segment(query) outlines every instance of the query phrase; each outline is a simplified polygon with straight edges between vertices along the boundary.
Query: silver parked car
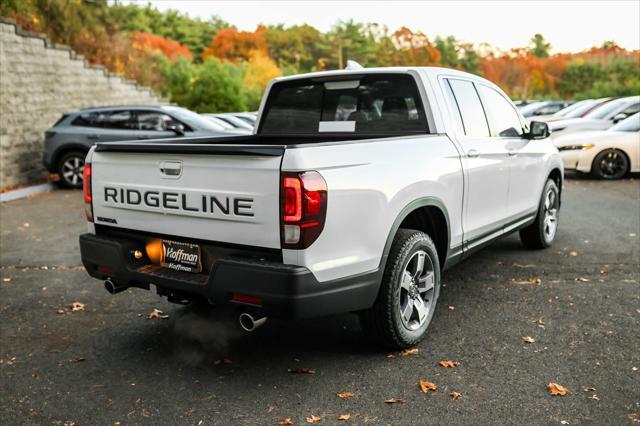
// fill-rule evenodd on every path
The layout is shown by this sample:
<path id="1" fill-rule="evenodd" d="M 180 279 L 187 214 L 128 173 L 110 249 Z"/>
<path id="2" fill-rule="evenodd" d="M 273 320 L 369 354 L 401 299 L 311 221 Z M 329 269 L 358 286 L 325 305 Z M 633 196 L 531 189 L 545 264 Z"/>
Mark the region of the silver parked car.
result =
<path id="1" fill-rule="evenodd" d="M 171 138 L 178 136 L 224 136 L 228 135 L 223 128 L 187 109 L 173 106 L 113 106 L 87 109 L 65 114 L 49 129 L 45 133 L 43 163 L 49 172 L 60 174 L 60 185 L 71 188 L 82 188 L 85 155 L 94 143 L 101 142 Z"/>
<path id="2" fill-rule="evenodd" d="M 580 118 L 568 118 L 549 122 L 549 125 L 554 134 L 553 138 L 560 134 L 565 134 L 578 131 L 593 130 L 605 130 L 617 123 L 640 111 L 640 96 L 632 96 L 604 102 Z"/>

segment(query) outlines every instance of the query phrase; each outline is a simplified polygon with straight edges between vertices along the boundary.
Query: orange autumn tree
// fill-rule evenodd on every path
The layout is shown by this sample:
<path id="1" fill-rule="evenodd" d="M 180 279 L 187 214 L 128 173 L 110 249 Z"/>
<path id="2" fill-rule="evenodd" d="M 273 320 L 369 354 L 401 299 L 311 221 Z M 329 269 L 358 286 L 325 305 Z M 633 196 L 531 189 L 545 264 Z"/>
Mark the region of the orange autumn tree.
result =
<path id="1" fill-rule="evenodd" d="M 421 32 L 414 32 L 406 27 L 402 27 L 393 33 L 393 41 L 398 49 L 397 54 L 400 58 L 396 58 L 395 63 L 406 65 L 425 66 L 437 65 L 440 63 L 441 53 L 429 40 L 425 34 Z"/>
<path id="2" fill-rule="evenodd" d="M 176 60 L 179 56 L 183 56 L 191 60 L 193 56 L 188 47 L 173 40 L 169 40 L 161 36 L 149 33 L 141 32 L 135 32 L 131 34 L 132 46 L 135 49 L 149 53 L 154 52 L 160 53 L 172 61 Z"/>
<path id="3" fill-rule="evenodd" d="M 210 45 L 204 51 L 201 58 L 204 60 L 208 57 L 214 57 L 236 63 L 250 60 L 254 51 L 263 52 L 267 55 L 268 47 L 264 37 L 265 28 L 260 25 L 255 32 L 239 31 L 233 27 L 220 30 L 212 40 Z"/>

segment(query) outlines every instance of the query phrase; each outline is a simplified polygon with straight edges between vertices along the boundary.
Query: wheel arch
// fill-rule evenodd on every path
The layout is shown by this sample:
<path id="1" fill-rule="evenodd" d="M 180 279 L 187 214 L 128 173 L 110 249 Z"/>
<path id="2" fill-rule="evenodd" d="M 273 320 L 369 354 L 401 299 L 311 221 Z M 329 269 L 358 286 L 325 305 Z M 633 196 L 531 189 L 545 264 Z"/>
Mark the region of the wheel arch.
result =
<path id="1" fill-rule="evenodd" d="M 559 194 L 559 205 L 563 204 L 562 203 L 562 194 L 563 180 L 563 176 L 562 171 L 558 168 L 554 168 L 549 172 L 547 180 L 551 179 L 554 181 L 558 188 Z"/>
<path id="2" fill-rule="evenodd" d="M 56 172 L 59 167 L 59 162 L 61 158 L 69 152 L 78 151 L 82 152 L 86 155 L 90 149 L 83 145 L 79 143 L 69 143 L 71 144 L 66 144 L 57 149 L 54 153 L 53 157 L 52 164 L 55 168 Z"/>
<path id="3" fill-rule="evenodd" d="M 448 211 L 445 205 L 440 199 L 433 197 L 423 197 L 410 203 L 402 209 L 394 221 L 388 234 L 380 264 L 379 270 L 383 273 L 385 268 L 392 243 L 397 233 L 400 228 L 414 229 L 427 233 L 433 240 L 437 250 L 441 269 L 443 268 L 448 257 L 450 244 L 450 223 Z"/>

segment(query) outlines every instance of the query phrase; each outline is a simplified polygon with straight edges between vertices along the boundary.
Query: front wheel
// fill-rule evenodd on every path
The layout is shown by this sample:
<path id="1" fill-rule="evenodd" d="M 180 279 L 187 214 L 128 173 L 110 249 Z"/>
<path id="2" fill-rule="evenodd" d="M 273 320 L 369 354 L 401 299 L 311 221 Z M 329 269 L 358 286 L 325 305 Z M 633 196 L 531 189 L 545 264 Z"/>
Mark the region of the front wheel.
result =
<path id="1" fill-rule="evenodd" d="M 520 230 L 520 238 L 525 247 L 532 249 L 540 249 L 550 247 L 555 238 L 558 224 L 560 203 L 559 189 L 555 182 L 550 178 L 545 185 L 537 214 L 535 221 L 527 227 Z"/>
<path id="2" fill-rule="evenodd" d="M 627 156 L 621 151 L 614 149 L 608 149 L 598 154 L 595 158 L 592 164 L 591 172 L 593 176 L 600 179 L 613 180 L 620 179 L 626 175 L 629 169 L 629 162 Z"/>
<path id="3" fill-rule="evenodd" d="M 374 338 L 386 346 L 394 348 L 406 348 L 416 345 L 424 338 L 434 313 L 440 288 L 440 267 L 436 247 L 428 235 L 419 231 L 407 229 L 400 229 L 394 239 L 387 262 L 379 293 L 374 306 L 370 309 L 359 314 L 363 328 Z"/>

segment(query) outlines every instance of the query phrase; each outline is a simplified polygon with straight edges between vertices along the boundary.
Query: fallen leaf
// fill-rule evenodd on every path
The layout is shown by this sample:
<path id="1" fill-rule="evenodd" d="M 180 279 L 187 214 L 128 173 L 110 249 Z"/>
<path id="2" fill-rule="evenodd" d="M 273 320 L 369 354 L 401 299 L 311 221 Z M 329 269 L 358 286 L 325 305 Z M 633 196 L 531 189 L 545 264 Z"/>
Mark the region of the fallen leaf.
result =
<path id="1" fill-rule="evenodd" d="M 389 404 L 404 403 L 404 400 L 400 399 L 392 398 L 384 401 L 384 403 Z"/>
<path id="2" fill-rule="evenodd" d="M 596 389 L 592 387 L 582 386 L 581 385 L 580 391 L 583 392 L 592 392 L 596 390 Z"/>
<path id="3" fill-rule="evenodd" d="M 345 421 L 349 420 L 351 418 L 351 414 L 347 413 L 345 414 L 341 414 L 343 415 L 338 416 L 338 420 Z"/>
<path id="4" fill-rule="evenodd" d="M 223 364 L 232 364 L 233 361 L 229 358 L 223 358 L 222 361 Z"/>
<path id="5" fill-rule="evenodd" d="M 269 405 L 267 409 L 267 413 L 271 413 L 275 408 L 274 406 Z"/>
<path id="6" fill-rule="evenodd" d="M 516 263 L 513 263 L 512 267 L 525 268 L 532 268 L 536 266 L 537 265 L 532 264 L 528 264 L 524 265 Z"/>
<path id="7" fill-rule="evenodd" d="M 522 340 L 527 343 L 534 343 L 535 341 L 535 339 L 529 336 L 522 336 Z"/>
<path id="8" fill-rule="evenodd" d="M 84 357 L 78 357 L 71 359 L 70 362 L 75 363 L 77 363 L 82 362 L 86 360 Z"/>
<path id="9" fill-rule="evenodd" d="M 390 353 L 386 355 L 386 358 L 391 359 L 395 359 L 396 357 L 396 355 L 392 353 Z"/>
<path id="10" fill-rule="evenodd" d="M 21 225 L 26 228 L 29 228 L 30 226 L 30 224 L 26 222 Z"/>
<path id="11" fill-rule="evenodd" d="M 284 418 L 278 421 L 278 425 L 293 425 L 294 423 L 292 419 L 290 418 Z"/>
<path id="12" fill-rule="evenodd" d="M 601 399 L 595 394 L 594 394 L 590 397 L 588 398 L 590 399 L 598 401 Z"/>
<path id="13" fill-rule="evenodd" d="M 449 394 L 449 395 L 453 400 L 457 400 L 461 398 L 462 394 L 459 392 L 455 392 L 455 391 Z"/>
<path id="14" fill-rule="evenodd" d="M 563 425 L 568 425 L 569 423 L 568 421 L 564 420 L 563 419 L 560 423 Z"/>
<path id="15" fill-rule="evenodd" d="M 164 312 L 160 310 L 154 308 L 151 312 L 147 314 L 147 318 L 150 319 L 168 319 L 170 315 L 166 315 L 162 313 Z"/>
<path id="16" fill-rule="evenodd" d="M 406 349 L 401 351 L 400 354 L 402 356 L 409 356 L 416 355 L 419 351 L 419 349 L 417 348 L 409 348 L 411 349 Z"/>
<path id="17" fill-rule="evenodd" d="M 453 361 L 440 361 L 439 364 L 441 366 L 449 368 L 453 368 L 459 366 L 460 364 L 459 362 Z"/>
<path id="18" fill-rule="evenodd" d="M 80 311 L 84 311 L 86 306 L 86 305 L 80 302 L 73 302 L 68 306 L 70 307 L 72 312 Z"/>
<path id="19" fill-rule="evenodd" d="M 438 387 L 437 385 L 426 380 L 420 380 L 419 383 L 420 390 L 424 393 L 428 393 L 428 391 L 432 391 L 434 392 L 436 391 Z"/>
<path id="20" fill-rule="evenodd" d="M 448 308 L 450 310 L 455 310 L 455 306 L 451 305 L 449 305 Z"/>
<path id="21" fill-rule="evenodd" d="M 341 393 L 336 393 L 337 397 L 344 399 L 352 398 L 354 396 L 353 393 L 349 392 L 345 392 Z"/>
<path id="22" fill-rule="evenodd" d="M 56 314 L 62 315 L 65 314 L 65 310 L 63 309 L 58 309 L 57 311 L 56 309 Z"/>
<path id="23" fill-rule="evenodd" d="M 556 383 L 552 382 L 548 384 L 547 388 L 549 392 L 552 396 L 564 396 L 569 393 L 568 389 Z"/>
<path id="24" fill-rule="evenodd" d="M 305 418 L 305 421 L 308 423 L 317 423 L 321 421 L 321 417 L 313 415 L 312 415 L 309 417 Z"/>
<path id="25" fill-rule="evenodd" d="M 607 264 L 606 263 L 600 271 L 600 274 L 603 275 L 607 275 L 609 271 L 609 265 Z"/>
<path id="26" fill-rule="evenodd" d="M 311 368 L 307 368 L 295 367 L 297 368 L 292 368 L 288 369 L 289 374 L 290 373 L 297 374 L 315 374 L 316 372 L 316 370 Z"/>
<path id="27" fill-rule="evenodd" d="M 575 281 L 578 282 L 589 282 L 590 280 L 586 278 L 582 277 L 579 277 L 575 278 Z"/>
<path id="28" fill-rule="evenodd" d="M 638 413 L 632 413 L 628 414 L 628 419 L 632 422 L 636 423 L 640 423 L 640 414 Z"/>
<path id="29" fill-rule="evenodd" d="M 4 283 L 10 283 L 12 280 L 12 278 L 10 277 L 4 277 L 3 280 Z"/>
<path id="30" fill-rule="evenodd" d="M 512 279 L 512 283 L 516 285 L 538 285 L 541 283 L 541 279 L 539 278 L 532 278 L 528 280 L 520 280 Z"/>
<path id="31" fill-rule="evenodd" d="M 569 256 L 573 257 L 577 257 L 578 255 L 579 254 L 575 251 L 571 251 L 569 254 Z"/>

